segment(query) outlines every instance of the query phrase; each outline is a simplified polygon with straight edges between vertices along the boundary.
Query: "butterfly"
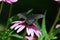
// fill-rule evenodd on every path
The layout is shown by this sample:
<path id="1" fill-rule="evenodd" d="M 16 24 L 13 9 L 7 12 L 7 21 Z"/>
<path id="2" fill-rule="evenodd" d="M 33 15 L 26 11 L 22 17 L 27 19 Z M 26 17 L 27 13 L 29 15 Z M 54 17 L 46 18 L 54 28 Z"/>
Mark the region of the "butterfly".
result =
<path id="1" fill-rule="evenodd" d="M 21 13 L 17 14 L 18 17 L 25 19 L 26 23 L 29 25 L 36 22 L 37 20 L 44 17 L 44 15 L 42 14 L 26 14 L 28 15 Z"/>

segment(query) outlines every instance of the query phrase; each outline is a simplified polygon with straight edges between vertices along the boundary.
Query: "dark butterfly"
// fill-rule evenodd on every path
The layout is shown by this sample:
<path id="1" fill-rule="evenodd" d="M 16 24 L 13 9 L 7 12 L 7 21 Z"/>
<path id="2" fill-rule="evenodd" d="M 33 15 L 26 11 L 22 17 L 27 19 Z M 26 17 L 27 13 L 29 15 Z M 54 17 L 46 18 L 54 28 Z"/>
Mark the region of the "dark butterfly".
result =
<path id="1" fill-rule="evenodd" d="M 37 20 L 44 17 L 44 15 L 40 14 L 31 14 L 27 15 L 22 13 L 20 13 L 16 16 L 20 16 L 18 17 L 25 19 L 26 23 L 29 25 L 36 22 Z"/>

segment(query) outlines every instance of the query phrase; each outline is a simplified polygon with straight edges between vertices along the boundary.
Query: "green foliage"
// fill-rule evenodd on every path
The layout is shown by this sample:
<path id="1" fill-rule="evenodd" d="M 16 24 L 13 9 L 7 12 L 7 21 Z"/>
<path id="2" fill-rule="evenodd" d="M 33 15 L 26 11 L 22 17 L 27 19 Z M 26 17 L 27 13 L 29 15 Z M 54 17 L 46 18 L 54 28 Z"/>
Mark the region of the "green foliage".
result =
<path id="1" fill-rule="evenodd" d="M 9 18 L 8 22 L 11 24 L 12 22 L 20 19 L 18 16 L 11 16 L 13 17 Z"/>
<path id="2" fill-rule="evenodd" d="M 46 17 L 45 18 L 46 14 L 46 10 L 44 14 L 45 14 L 44 18 L 43 16 L 42 22 L 42 26 L 39 26 L 41 25 L 37 22 L 35 22 L 35 23 L 39 29 L 42 33 L 42 35 L 37 39 L 40 40 L 48 40 L 49 36 L 46 29 L 46 21 L 45 19 Z M 15 31 L 8 29 L 7 30 L 1 31 L 0 32 L 0 38 L 1 40 L 5 40 L 9 38 L 10 36 L 10 38 L 13 37 L 20 39 L 23 39 L 24 37 L 24 35 L 23 36 L 16 33 L 13 32 Z M 57 39 L 59 37 L 54 36 L 59 33 L 60 33 L 60 28 L 56 28 L 58 29 L 54 29 L 54 30 L 51 35 L 52 35 L 51 38 L 52 39 Z M 13 16 L 7 21 L 9 22 L 8 24 L 9 26 L 12 22 L 20 19 L 21 18 L 17 16 Z M 31 9 L 25 14 L 27 14 L 31 13 L 33 9 Z M 24 34 L 26 33 L 22 33 Z"/>
<path id="3" fill-rule="evenodd" d="M 46 12 L 45 10 L 45 15 L 42 20 L 42 26 L 41 30 L 42 32 L 42 36 L 37 40 L 47 40 L 48 39 L 48 35 L 46 30 L 46 26 L 45 21 Z"/>
<path id="4" fill-rule="evenodd" d="M 17 34 L 11 34 L 10 37 L 15 37 L 20 39 L 24 39 L 22 38 L 24 37 Z"/>
<path id="5" fill-rule="evenodd" d="M 9 30 L 0 31 L 0 39 L 5 40 L 9 37 L 9 34 L 11 30 L 7 29 Z"/>
<path id="6" fill-rule="evenodd" d="M 60 33 L 60 28 L 56 28 L 55 30 L 54 28 L 53 35 L 59 34 L 57 33 Z"/>

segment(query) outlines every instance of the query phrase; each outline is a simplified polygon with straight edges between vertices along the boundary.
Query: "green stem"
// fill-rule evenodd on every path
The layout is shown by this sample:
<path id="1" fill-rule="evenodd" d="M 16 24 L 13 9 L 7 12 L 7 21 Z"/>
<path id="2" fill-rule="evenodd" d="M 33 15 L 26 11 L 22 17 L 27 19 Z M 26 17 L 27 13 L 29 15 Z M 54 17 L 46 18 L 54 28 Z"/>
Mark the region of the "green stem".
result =
<path id="1" fill-rule="evenodd" d="M 11 40 L 11 38 L 9 36 L 7 40 Z"/>
<path id="2" fill-rule="evenodd" d="M 50 30 L 49 35 L 49 40 L 51 39 L 50 36 L 51 38 L 51 34 L 53 31 L 54 27 L 56 24 L 59 18 L 60 12 L 60 8 L 59 6 L 59 10 L 56 18 Z"/>
<path id="3" fill-rule="evenodd" d="M 8 16 L 7 21 L 6 29 L 5 30 L 9 29 L 8 28 L 9 22 L 8 21 L 10 17 L 12 10 L 12 5 L 11 3 L 10 7 Z"/>
<path id="4" fill-rule="evenodd" d="M 11 3 L 10 7 L 8 16 L 7 21 L 6 29 L 5 30 L 9 29 L 8 28 L 9 22 L 8 21 L 10 17 L 12 10 L 12 5 Z M 11 40 L 11 38 L 9 36 L 7 40 Z"/>
<path id="5" fill-rule="evenodd" d="M 2 1 L 0 9 L 0 14 L 1 14 L 3 6 L 4 2 L 3 4 L 3 1 Z"/>
<path id="6" fill-rule="evenodd" d="M 25 29 L 23 36 L 23 40 L 25 40 L 26 32 L 26 31 Z"/>
<path id="7" fill-rule="evenodd" d="M 12 5 L 11 3 L 9 11 L 8 19 L 9 21 L 9 18 L 11 14 L 12 9 Z M 7 24 L 5 30 L 4 28 L 5 32 L 7 32 L 5 31 L 9 29 L 8 28 L 9 23 L 7 20 Z M 10 40 L 12 38 L 8 37 L 7 40 Z M 5 33 L 5 35 L 7 34 Z M 8 34 L 9 34 L 9 33 L 8 32 Z"/>

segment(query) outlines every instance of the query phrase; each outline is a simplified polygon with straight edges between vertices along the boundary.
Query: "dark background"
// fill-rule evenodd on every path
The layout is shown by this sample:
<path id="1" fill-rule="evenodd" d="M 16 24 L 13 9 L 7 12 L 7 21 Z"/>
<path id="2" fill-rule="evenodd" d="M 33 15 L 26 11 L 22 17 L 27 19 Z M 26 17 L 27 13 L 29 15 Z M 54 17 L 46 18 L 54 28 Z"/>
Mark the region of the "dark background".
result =
<path id="1" fill-rule="evenodd" d="M 35 14 L 39 13 L 40 14 L 44 14 L 44 11 L 47 10 L 46 19 L 46 23 L 47 25 L 46 26 L 48 31 L 46 32 L 49 32 L 49 30 L 51 27 L 55 19 L 58 12 L 59 4 L 59 3 L 52 0 L 18 0 L 18 2 L 14 3 L 13 3 L 11 16 L 13 16 L 17 14 L 22 12 L 26 12 L 32 8 L 34 9 L 33 12 Z M 5 25 L 7 21 L 9 10 L 9 8 L 10 4 L 6 3 L 4 3 L 2 12 L 0 16 L 0 23 L 4 24 Z M 41 24 L 41 21 L 38 22 Z M 1 4 L 1 3 L 0 2 L 0 4 Z M 39 20 L 40 20 L 40 19 L 39 18 Z"/>

